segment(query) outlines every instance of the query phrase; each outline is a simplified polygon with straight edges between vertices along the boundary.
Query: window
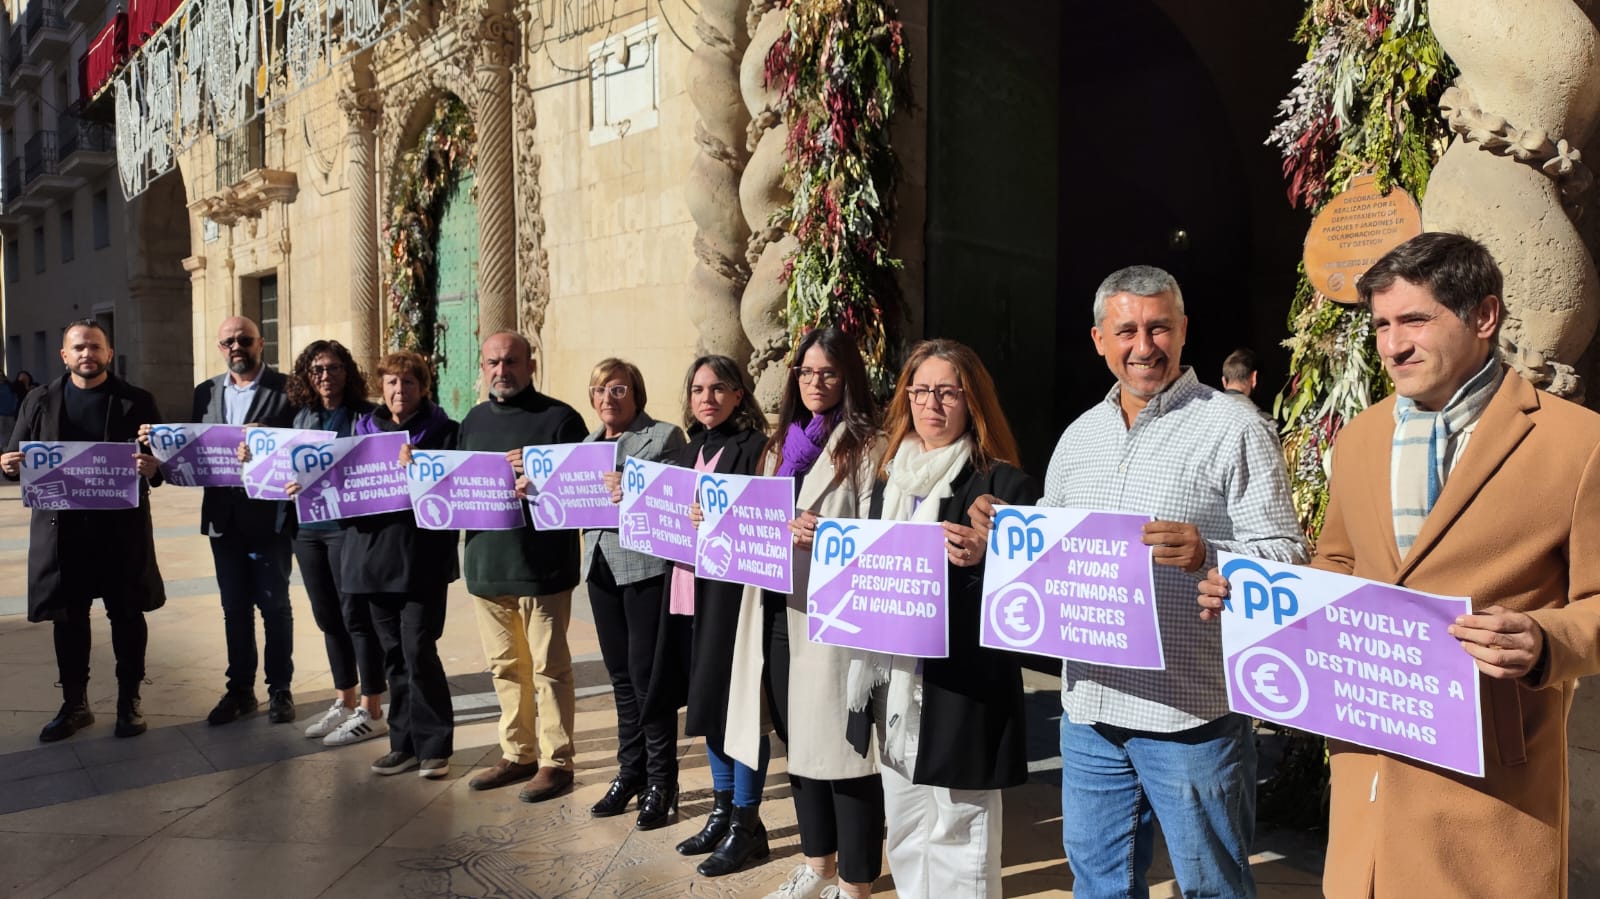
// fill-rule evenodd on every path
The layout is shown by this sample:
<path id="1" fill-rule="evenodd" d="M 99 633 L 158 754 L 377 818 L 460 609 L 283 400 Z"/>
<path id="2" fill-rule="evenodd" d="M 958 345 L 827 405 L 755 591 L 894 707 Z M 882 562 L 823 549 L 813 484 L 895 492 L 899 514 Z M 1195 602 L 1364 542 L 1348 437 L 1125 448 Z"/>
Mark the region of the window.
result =
<path id="1" fill-rule="evenodd" d="M 6 349 L 5 371 L 14 374 L 22 369 L 22 339 L 20 335 L 10 335 L 7 340 Z"/>
<path id="2" fill-rule="evenodd" d="M 105 248 L 111 244 L 110 234 L 109 203 L 107 190 L 101 189 L 94 194 L 92 202 L 93 222 L 93 236 L 95 249 Z"/>
<path id="3" fill-rule="evenodd" d="M 259 281 L 259 322 L 263 337 L 263 360 L 267 363 L 275 366 L 279 365 L 279 339 L 278 286 L 276 274 L 262 277 Z"/>
<path id="4" fill-rule="evenodd" d="M 20 251 L 19 240 L 12 239 L 5 242 L 3 262 L 6 274 L 6 282 L 11 283 L 16 283 L 20 281 Z"/>
<path id="5" fill-rule="evenodd" d="M 60 214 L 60 232 L 61 262 L 68 263 L 74 260 L 75 252 L 74 214 L 71 210 L 63 210 Z"/>
<path id="6" fill-rule="evenodd" d="M 43 273 L 46 269 L 46 259 L 44 239 L 44 227 L 42 225 L 34 227 L 32 234 L 34 273 Z"/>
<path id="7" fill-rule="evenodd" d="M 40 373 L 51 371 L 49 356 L 49 341 L 46 331 L 40 330 L 34 333 L 33 361 L 31 374 L 35 372 Z M 39 383 L 39 376 L 35 375 L 34 379 L 35 383 Z"/>

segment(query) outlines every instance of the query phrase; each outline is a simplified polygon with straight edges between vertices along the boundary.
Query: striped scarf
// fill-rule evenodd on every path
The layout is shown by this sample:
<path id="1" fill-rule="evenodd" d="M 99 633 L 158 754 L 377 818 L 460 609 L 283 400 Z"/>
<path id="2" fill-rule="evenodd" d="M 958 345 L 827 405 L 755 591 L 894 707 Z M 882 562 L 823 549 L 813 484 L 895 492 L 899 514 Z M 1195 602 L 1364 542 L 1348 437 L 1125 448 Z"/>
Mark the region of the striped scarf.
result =
<path id="1" fill-rule="evenodd" d="M 1438 498 L 1446 478 L 1452 440 L 1470 428 L 1481 415 L 1499 388 L 1503 377 L 1503 368 L 1497 357 L 1492 356 L 1487 365 L 1459 389 L 1441 411 L 1431 412 L 1419 409 L 1413 400 L 1399 396 L 1394 411 L 1396 422 L 1391 457 L 1391 501 L 1397 548 L 1402 558 L 1406 556 Z"/>

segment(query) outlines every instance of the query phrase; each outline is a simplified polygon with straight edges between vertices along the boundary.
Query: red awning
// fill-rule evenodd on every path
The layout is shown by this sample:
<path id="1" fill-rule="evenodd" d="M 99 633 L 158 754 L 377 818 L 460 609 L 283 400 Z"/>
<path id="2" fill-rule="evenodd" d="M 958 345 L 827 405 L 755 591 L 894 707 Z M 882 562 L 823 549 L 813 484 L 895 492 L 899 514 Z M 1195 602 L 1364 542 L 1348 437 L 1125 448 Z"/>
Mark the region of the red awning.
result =
<path id="1" fill-rule="evenodd" d="M 129 51 L 128 14 L 119 12 L 90 43 L 87 51 L 80 62 L 80 86 L 82 98 L 86 101 L 96 93 L 109 79 L 114 71 L 127 60 Z"/>
<path id="2" fill-rule="evenodd" d="M 183 0 L 130 0 L 128 16 L 129 49 L 138 49 L 151 34 L 156 32 L 173 14 L 182 4 Z"/>

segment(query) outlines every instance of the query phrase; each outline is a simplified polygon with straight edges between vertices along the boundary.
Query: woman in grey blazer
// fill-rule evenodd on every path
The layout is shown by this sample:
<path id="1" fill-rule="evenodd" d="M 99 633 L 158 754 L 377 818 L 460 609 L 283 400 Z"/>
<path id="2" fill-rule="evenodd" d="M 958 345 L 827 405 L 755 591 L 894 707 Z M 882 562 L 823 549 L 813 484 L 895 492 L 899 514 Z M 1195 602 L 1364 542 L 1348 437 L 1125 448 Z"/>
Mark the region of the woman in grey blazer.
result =
<path id="1" fill-rule="evenodd" d="M 677 791 L 676 713 L 644 714 L 661 627 L 668 561 L 621 548 L 616 530 L 585 530 L 584 561 L 587 585 L 602 655 L 613 686 L 618 726 L 618 772 L 605 795 L 591 808 L 595 818 L 621 815 L 635 796 L 639 797 L 637 828 L 648 830 L 664 825 L 675 808 Z M 645 411 L 647 391 L 637 366 L 609 357 L 596 365 L 590 379 L 590 401 L 602 425 L 585 440 L 616 442 L 618 472 L 629 456 L 651 461 L 665 460 L 687 442 L 678 426 L 653 420 Z"/>

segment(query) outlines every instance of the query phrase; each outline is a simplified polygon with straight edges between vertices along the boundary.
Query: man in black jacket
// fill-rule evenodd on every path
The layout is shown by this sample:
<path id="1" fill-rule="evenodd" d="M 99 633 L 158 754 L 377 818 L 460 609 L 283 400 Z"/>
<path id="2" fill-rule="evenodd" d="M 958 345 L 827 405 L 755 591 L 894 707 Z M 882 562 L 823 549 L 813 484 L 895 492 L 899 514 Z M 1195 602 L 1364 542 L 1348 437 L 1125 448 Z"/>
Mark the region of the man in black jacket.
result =
<path id="1" fill-rule="evenodd" d="M 503 759 L 470 781 L 472 789 L 489 789 L 532 778 L 518 797 L 532 803 L 557 796 L 569 789 L 573 780 L 574 680 L 567 638 L 572 592 L 579 579 L 579 540 L 577 530 L 535 532 L 524 508 L 525 526 L 511 531 L 467 531 L 464 564 L 468 591 L 473 595 L 481 637 L 501 706 L 500 735 Z M 575 409 L 531 387 L 534 370 L 530 341 L 516 332 L 497 332 L 482 342 L 481 368 L 489 389 L 489 399 L 473 408 L 460 424 L 459 447 L 464 450 L 504 452 L 518 467 L 523 446 L 581 442 L 588 432 Z"/>
<path id="2" fill-rule="evenodd" d="M 27 395 L 19 411 L 18 424 L 0 456 L 0 473 L 13 480 L 20 476 L 23 443 L 31 441 L 127 442 L 142 479 L 137 508 L 109 510 L 32 510 L 29 544 L 28 615 L 30 622 L 53 621 L 55 651 L 65 704 L 40 733 L 41 742 L 61 740 L 94 722 L 87 700 L 91 641 L 90 608 L 93 597 L 101 597 L 110 622 L 119 690 L 115 731 L 117 737 L 135 737 L 147 729 L 139 707 L 148 631 L 143 613 L 161 608 L 166 598 L 155 555 L 147 487 L 159 483 L 158 461 L 133 443 L 141 425 L 161 421 L 152 395 L 108 373 L 113 353 L 107 333 L 95 320 L 73 322 L 64 332 L 61 357 L 68 370 L 66 375 Z"/>
<path id="3" fill-rule="evenodd" d="M 206 487 L 203 494 L 201 529 L 210 539 L 224 616 L 228 662 L 226 691 L 207 719 L 212 726 L 229 723 L 259 707 L 254 688 L 258 659 L 254 611 L 259 607 L 263 621 L 265 658 L 263 668 L 269 696 L 269 721 L 282 724 L 296 719 L 290 685 L 292 678 L 293 623 L 288 586 L 292 563 L 293 518 L 286 514 L 286 503 L 249 499 L 242 487 Z M 291 427 L 295 412 L 287 397 L 285 376 L 262 362 L 263 344 L 258 326 L 248 318 L 235 316 L 224 320 L 218 331 L 218 346 L 228 370 L 196 386 L 191 420 L 202 423 Z"/>

